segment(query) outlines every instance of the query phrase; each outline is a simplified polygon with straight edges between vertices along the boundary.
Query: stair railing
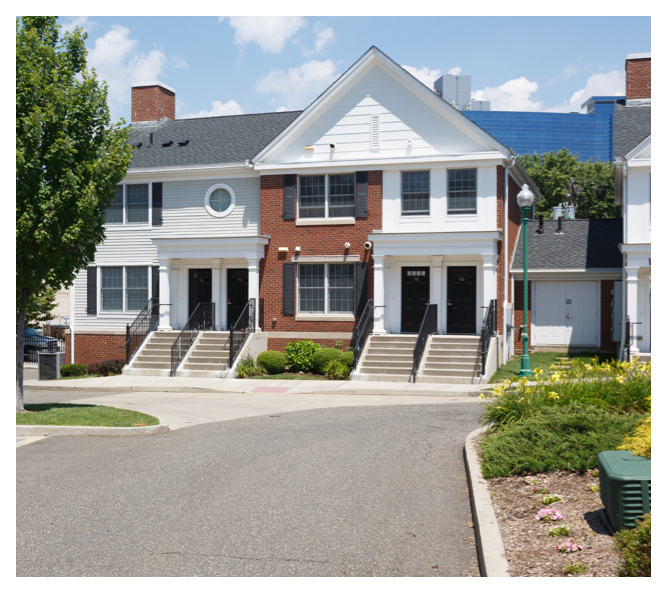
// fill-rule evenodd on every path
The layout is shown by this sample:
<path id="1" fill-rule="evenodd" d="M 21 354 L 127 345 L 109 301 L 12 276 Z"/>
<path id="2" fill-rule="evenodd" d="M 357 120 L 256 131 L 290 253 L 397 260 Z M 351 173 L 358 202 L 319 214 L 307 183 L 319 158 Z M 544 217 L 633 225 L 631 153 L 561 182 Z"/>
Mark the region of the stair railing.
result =
<path id="1" fill-rule="evenodd" d="M 497 299 L 491 299 L 488 307 L 482 307 L 487 309 L 483 322 L 475 365 L 475 375 L 481 378 L 485 373 L 486 363 L 488 355 L 491 338 L 497 335 Z"/>
<path id="2" fill-rule="evenodd" d="M 170 376 L 174 376 L 178 367 L 196 339 L 200 331 L 215 329 L 215 303 L 211 302 L 200 302 L 195 309 L 171 347 L 171 367 Z"/>
<path id="3" fill-rule="evenodd" d="M 415 345 L 413 353 L 413 367 L 411 375 L 412 382 L 416 382 L 416 378 L 423 356 L 428 338 L 431 335 L 437 333 L 437 304 L 429 304 L 426 308 Z"/>
<path id="4" fill-rule="evenodd" d="M 132 323 L 126 325 L 126 343 L 120 348 L 125 348 L 126 361 L 128 365 L 149 334 L 157 329 L 159 321 L 159 305 L 157 297 L 152 297 L 147 303 Z"/>
<path id="5" fill-rule="evenodd" d="M 255 332 L 256 327 L 255 320 L 255 311 L 256 307 L 254 298 L 250 298 L 247 302 L 239 316 L 235 322 L 230 328 L 230 334 L 226 346 L 229 345 L 229 361 L 228 368 L 231 369 L 248 338 L 250 334 Z"/>
<path id="6" fill-rule="evenodd" d="M 372 299 L 369 299 L 366 304 L 357 324 L 356 323 L 352 333 L 351 346 L 354 356 L 352 370 L 356 368 L 368 338 L 372 331 L 373 325 L 373 314 L 374 308 Z"/>

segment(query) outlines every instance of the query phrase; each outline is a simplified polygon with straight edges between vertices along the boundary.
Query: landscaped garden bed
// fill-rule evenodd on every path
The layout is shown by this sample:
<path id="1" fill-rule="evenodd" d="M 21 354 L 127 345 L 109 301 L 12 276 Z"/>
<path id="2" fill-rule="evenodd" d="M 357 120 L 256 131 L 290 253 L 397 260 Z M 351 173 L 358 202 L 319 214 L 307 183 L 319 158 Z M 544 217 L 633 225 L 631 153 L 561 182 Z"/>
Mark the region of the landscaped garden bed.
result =
<path id="1" fill-rule="evenodd" d="M 538 352 L 530 354 L 531 365 L 533 372 L 539 369 L 548 374 L 552 365 L 558 365 L 558 362 L 566 364 L 570 361 L 581 361 L 585 363 L 590 363 L 597 359 L 600 362 L 606 362 L 614 359 L 613 354 L 604 354 L 589 352 L 568 353 L 554 352 Z M 507 379 L 514 380 L 518 380 L 521 367 L 521 355 L 516 355 L 496 371 L 489 381 L 489 383 L 499 383 Z"/>

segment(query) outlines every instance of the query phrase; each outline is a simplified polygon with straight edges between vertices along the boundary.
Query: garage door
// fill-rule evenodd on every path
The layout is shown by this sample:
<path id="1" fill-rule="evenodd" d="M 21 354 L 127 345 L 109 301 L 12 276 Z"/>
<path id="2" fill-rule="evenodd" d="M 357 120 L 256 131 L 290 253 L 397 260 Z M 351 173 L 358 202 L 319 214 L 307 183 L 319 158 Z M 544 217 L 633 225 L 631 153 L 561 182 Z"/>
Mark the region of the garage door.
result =
<path id="1" fill-rule="evenodd" d="M 534 283 L 532 310 L 533 318 L 533 344 L 537 346 L 590 346 L 594 347 L 598 345 L 599 312 L 598 282 L 578 281 L 540 281 Z"/>

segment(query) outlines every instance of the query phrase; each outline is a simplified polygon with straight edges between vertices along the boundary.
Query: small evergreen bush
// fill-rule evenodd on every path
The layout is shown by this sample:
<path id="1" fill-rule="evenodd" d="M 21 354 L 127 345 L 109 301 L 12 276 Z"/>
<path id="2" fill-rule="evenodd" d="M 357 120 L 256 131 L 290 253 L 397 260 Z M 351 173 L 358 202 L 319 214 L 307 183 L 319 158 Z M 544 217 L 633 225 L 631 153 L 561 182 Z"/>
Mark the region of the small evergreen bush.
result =
<path id="1" fill-rule="evenodd" d="M 333 380 L 345 380 L 349 379 L 350 373 L 350 369 L 345 363 L 338 359 L 334 360 L 330 360 L 325 366 L 323 370 L 324 374 L 328 377 Z"/>
<path id="2" fill-rule="evenodd" d="M 637 519 L 637 527 L 631 530 L 621 530 L 614 538 L 614 544 L 617 551 L 621 554 L 622 558 L 619 568 L 619 576 L 638 577 L 651 577 L 651 515 L 647 514 L 641 519 Z"/>
<path id="3" fill-rule="evenodd" d="M 271 375 L 279 374 L 285 371 L 287 358 L 282 352 L 268 350 L 258 355 L 257 362 Z"/>
<path id="4" fill-rule="evenodd" d="M 85 376 L 88 371 L 87 366 L 83 364 L 67 364 L 60 367 L 60 372 L 62 377 Z"/>
<path id="5" fill-rule="evenodd" d="M 292 372 L 297 372 L 301 371 L 306 372 L 313 370 L 315 353 L 322 348 L 322 346 L 309 340 L 303 340 L 299 341 L 290 341 L 284 349 L 287 361 L 287 365 Z"/>
<path id="6" fill-rule="evenodd" d="M 351 369 L 354 363 L 354 354 L 352 351 L 348 351 L 343 353 L 339 360 L 347 365 L 349 369 Z"/>
<path id="7" fill-rule="evenodd" d="M 340 359 L 343 353 L 339 350 L 334 348 L 322 348 L 316 352 L 313 358 L 313 371 L 318 374 L 324 374 L 324 367 L 331 361 Z"/>

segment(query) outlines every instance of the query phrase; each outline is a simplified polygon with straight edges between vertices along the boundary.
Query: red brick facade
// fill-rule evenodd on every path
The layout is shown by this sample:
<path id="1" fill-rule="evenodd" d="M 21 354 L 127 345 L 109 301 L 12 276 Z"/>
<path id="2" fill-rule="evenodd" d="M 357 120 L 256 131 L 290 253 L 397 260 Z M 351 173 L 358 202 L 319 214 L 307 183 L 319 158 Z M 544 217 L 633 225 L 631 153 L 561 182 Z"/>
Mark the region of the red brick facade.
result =
<path id="1" fill-rule="evenodd" d="M 357 218 L 354 225 L 334 225 L 296 226 L 296 220 L 283 220 L 283 175 L 267 175 L 261 177 L 261 234 L 272 236 L 265 250 L 265 258 L 260 261 L 260 299 L 264 299 L 264 331 L 315 332 L 353 332 L 354 321 L 296 321 L 296 315 L 283 315 L 283 264 L 290 261 L 296 253 L 294 247 L 300 246 L 300 256 L 327 255 L 358 255 L 361 262 L 368 262 L 368 299 L 373 298 L 373 265 L 372 250 L 365 250 L 364 245 L 374 229 L 382 229 L 382 171 L 369 171 L 368 176 L 368 218 Z M 288 247 L 288 253 L 278 253 L 278 247 Z M 350 249 L 343 247 L 346 242 L 350 243 Z M 318 342 L 329 343 L 326 337 Z M 272 344 L 279 340 L 270 338 Z M 294 287 L 296 303 L 296 283 Z"/>
<path id="2" fill-rule="evenodd" d="M 125 351 L 123 347 L 126 341 L 125 335 L 91 334 L 76 334 L 75 330 L 75 362 L 78 364 L 89 364 L 93 362 L 102 362 L 109 359 L 116 358 L 125 359 Z M 65 338 L 66 346 L 66 364 L 71 363 L 71 334 L 66 334 Z"/>
<path id="3" fill-rule="evenodd" d="M 521 331 L 518 329 L 523 325 L 524 321 L 523 290 L 523 277 L 519 278 L 515 278 L 514 293 L 515 298 L 514 311 L 514 326 L 517 330 L 514 332 L 515 342 L 515 352 L 521 353 L 522 349 L 522 344 Z M 532 304 L 532 281 L 528 281 L 528 331 L 529 339 L 528 343 L 530 348 L 531 342 Z"/>
<path id="4" fill-rule="evenodd" d="M 651 57 L 646 58 L 626 60 L 626 100 L 639 99 L 644 99 L 651 98 Z"/>
<path id="5" fill-rule="evenodd" d="M 269 334 L 267 349 L 270 350 L 281 351 L 290 342 L 300 338 L 271 338 Z M 319 337 L 317 340 L 313 340 L 324 347 L 331 348 L 335 347 L 338 340 L 326 338 L 321 339 Z M 339 340 L 343 342 L 343 346 L 347 348 L 351 345 L 351 340 Z"/>
<path id="6" fill-rule="evenodd" d="M 173 120 L 175 119 L 175 93 L 167 89 L 157 85 L 132 88 L 131 111 L 132 122 L 148 121 L 159 120 L 164 117 Z"/>

